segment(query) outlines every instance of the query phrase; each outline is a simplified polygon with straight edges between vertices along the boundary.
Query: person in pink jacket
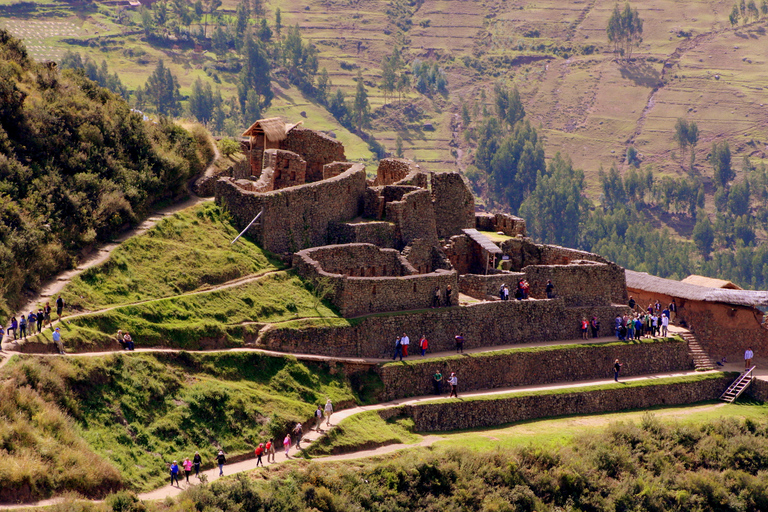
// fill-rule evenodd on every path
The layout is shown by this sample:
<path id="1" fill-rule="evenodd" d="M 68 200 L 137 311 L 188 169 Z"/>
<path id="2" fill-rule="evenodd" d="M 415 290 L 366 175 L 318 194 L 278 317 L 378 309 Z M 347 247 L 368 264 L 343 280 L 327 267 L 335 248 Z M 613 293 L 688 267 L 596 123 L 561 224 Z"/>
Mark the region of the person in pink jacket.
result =
<path id="1" fill-rule="evenodd" d="M 189 458 L 188 457 L 183 461 L 182 465 L 185 471 L 186 481 L 188 485 L 189 483 L 189 477 L 192 469 L 192 465 L 193 465 Z"/>
<path id="2" fill-rule="evenodd" d="M 283 443 L 285 450 L 286 457 L 289 458 L 289 451 L 291 444 L 291 437 L 288 433 L 284 439 Z"/>

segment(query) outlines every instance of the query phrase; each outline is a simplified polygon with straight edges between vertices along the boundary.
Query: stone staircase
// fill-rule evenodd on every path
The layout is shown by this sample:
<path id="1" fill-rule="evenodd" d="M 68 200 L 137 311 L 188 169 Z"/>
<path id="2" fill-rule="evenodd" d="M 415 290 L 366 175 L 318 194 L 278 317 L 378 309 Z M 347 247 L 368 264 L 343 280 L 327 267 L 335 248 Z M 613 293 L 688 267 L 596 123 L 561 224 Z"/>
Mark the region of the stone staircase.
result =
<path id="1" fill-rule="evenodd" d="M 696 371 L 704 371 L 716 369 L 716 364 L 710 357 L 698 341 L 693 333 L 689 331 L 685 331 L 678 334 L 687 342 L 689 352 L 693 359 L 694 364 Z"/>

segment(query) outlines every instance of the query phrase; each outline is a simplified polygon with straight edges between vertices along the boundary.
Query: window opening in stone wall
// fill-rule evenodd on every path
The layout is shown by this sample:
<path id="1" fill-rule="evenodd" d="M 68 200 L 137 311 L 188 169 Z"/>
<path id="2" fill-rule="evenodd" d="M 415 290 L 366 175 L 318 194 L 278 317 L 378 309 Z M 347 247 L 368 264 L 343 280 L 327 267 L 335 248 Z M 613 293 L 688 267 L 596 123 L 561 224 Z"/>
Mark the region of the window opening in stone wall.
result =
<path id="1" fill-rule="evenodd" d="M 374 295 L 376 295 L 376 288 L 375 284 L 372 288 L 371 294 Z"/>
<path id="2" fill-rule="evenodd" d="M 415 293 L 417 291 L 416 288 L 416 284 L 414 281 L 413 286 L 413 292 Z"/>

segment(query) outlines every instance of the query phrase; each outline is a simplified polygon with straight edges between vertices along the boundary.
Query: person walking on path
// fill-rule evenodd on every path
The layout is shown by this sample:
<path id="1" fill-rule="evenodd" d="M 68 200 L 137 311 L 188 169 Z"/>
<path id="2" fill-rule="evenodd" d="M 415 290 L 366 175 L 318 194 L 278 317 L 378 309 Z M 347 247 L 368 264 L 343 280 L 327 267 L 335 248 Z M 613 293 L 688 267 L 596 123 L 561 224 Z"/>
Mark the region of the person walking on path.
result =
<path id="1" fill-rule="evenodd" d="M 27 326 L 27 322 L 26 318 L 23 313 L 21 313 L 18 325 L 19 326 L 20 338 L 26 340 L 27 334 L 26 330 Z"/>
<path id="2" fill-rule="evenodd" d="M 179 486 L 179 480 L 178 476 L 179 472 L 179 467 L 177 463 L 178 462 L 174 460 L 170 467 L 170 474 L 171 486 L 173 486 L 175 479 L 176 485 L 178 488 Z"/>
<path id="3" fill-rule="evenodd" d="M 326 426 L 329 427 L 331 426 L 330 420 L 333 413 L 333 407 L 332 403 L 330 399 L 327 399 L 327 401 L 325 405 L 325 409 L 324 409 L 326 421 Z"/>
<path id="4" fill-rule="evenodd" d="M 319 403 L 315 412 L 315 418 L 316 424 L 315 429 L 317 432 L 321 432 L 321 428 L 324 415 L 322 407 Z"/>
<path id="5" fill-rule="evenodd" d="M 257 468 L 260 464 L 263 468 L 262 454 L 263 455 L 264 450 L 263 443 L 260 443 L 255 450 L 255 454 L 257 458 L 256 466 Z"/>
<path id="6" fill-rule="evenodd" d="M 745 370 L 747 370 L 752 367 L 752 360 L 754 355 L 751 347 L 748 347 L 746 351 L 744 356 L 745 362 Z"/>
<path id="7" fill-rule="evenodd" d="M 195 454 L 193 458 L 193 464 L 195 471 L 195 476 L 199 478 L 199 473 L 202 460 L 201 456 L 200 456 L 199 452 L 195 452 Z"/>
<path id="8" fill-rule="evenodd" d="M 547 299 L 552 299 L 555 297 L 554 292 L 554 286 L 551 281 L 552 280 L 548 280 L 546 286 L 546 295 Z"/>
<path id="9" fill-rule="evenodd" d="M 300 443 L 302 439 L 303 433 L 302 427 L 303 429 L 303 427 L 301 423 L 297 423 L 293 430 L 296 436 L 296 447 L 298 450 L 302 450 Z"/>
<path id="10" fill-rule="evenodd" d="M 48 327 L 52 327 L 51 316 L 51 307 L 50 305 L 47 301 L 43 309 L 44 313 L 44 320 L 48 325 Z"/>
<path id="11" fill-rule="evenodd" d="M 398 336 L 395 343 L 395 350 L 394 354 L 393 361 L 399 356 L 400 357 L 400 361 L 402 361 L 403 357 L 402 352 L 402 347 L 401 338 Z"/>
<path id="12" fill-rule="evenodd" d="M 265 451 L 266 449 L 267 457 L 267 462 L 271 462 L 274 463 L 275 461 L 275 454 L 276 452 L 274 439 L 270 439 L 266 444 Z"/>
<path id="13" fill-rule="evenodd" d="M 421 352 L 421 356 L 424 357 L 426 353 L 426 351 L 428 347 L 428 341 L 424 335 L 422 335 L 419 341 L 419 347 Z"/>
<path id="14" fill-rule="evenodd" d="M 41 333 L 43 329 L 44 319 L 44 314 L 42 308 L 39 308 L 36 315 L 37 319 L 37 327 L 38 333 Z"/>
<path id="15" fill-rule="evenodd" d="M 13 330 L 14 334 L 13 340 L 14 338 L 14 340 L 18 339 L 18 322 L 15 316 L 14 315 L 11 319 L 10 325 L 8 329 L 8 335 L 10 339 L 10 331 Z"/>
<path id="16" fill-rule="evenodd" d="M 220 470 L 219 477 L 223 476 L 223 469 L 224 465 L 226 462 L 226 458 L 223 451 L 219 450 L 216 460 Z"/>
<path id="17" fill-rule="evenodd" d="M 451 285 L 447 285 L 446 290 L 446 306 L 450 307 L 452 304 L 452 290 Z"/>
<path id="18" fill-rule="evenodd" d="M 451 387 L 451 389 L 449 397 L 454 397 L 458 398 L 457 390 L 458 380 L 456 375 L 455 372 L 452 372 L 450 377 L 448 381 Z"/>
<path id="19" fill-rule="evenodd" d="M 464 349 L 464 345 L 465 339 L 463 335 L 464 334 L 460 334 L 455 336 L 456 352 L 459 353 L 463 353 Z"/>
<path id="20" fill-rule="evenodd" d="M 35 329 L 37 321 L 37 317 L 34 311 L 30 311 L 30 312 L 27 318 L 29 335 L 31 336 L 35 333 Z"/>
<path id="21" fill-rule="evenodd" d="M 190 461 L 189 457 L 186 457 L 182 465 L 185 472 L 186 482 L 188 485 L 189 483 L 189 476 L 190 476 L 193 464 L 192 461 Z"/>
<path id="22" fill-rule="evenodd" d="M 441 393 L 441 389 L 443 377 L 442 374 L 438 368 L 435 373 L 433 377 L 433 383 L 434 391 L 435 395 L 440 395 Z"/>
<path id="23" fill-rule="evenodd" d="M 408 352 L 410 341 L 409 337 L 404 333 L 401 339 L 401 343 L 404 357 L 408 357 Z"/>
<path id="24" fill-rule="evenodd" d="M 56 301 L 57 315 L 57 319 L 60 320 L 62 316 L 63 312 L 64 302 L 61 296 L 59 296 Z"/>
<path id="25" fill-rule="evenodd" d="M 614 365 L 613 364 L 614 378 L 617 383 L 618 381 L 619 374 L 623 365 L 624 364 L 620 363 L 619 359 L 616 359 Z"/>
<path id="26" fill-rule="evenodd" d="M 285 454 L 286 458 L 290 458 L 289 454 L 289 450 L 291 445 L 291 437 L 288 433 L 284 439 L 283 444 L 285 450 Z"/>
<path id="27" fill-rule="evenodd" d="M 440 288 L 441 287 L 437 286 L 434 293 L 432 303 L 432 308 L 435 308 L 440 307 L 441 297 Z"/>
<path id="28" fill-rule="evenodd" d="M 53 340 L 59 352 L 59 354 L 65 354 L 63 344 L 61 341 L 61 336 L 60 329 L 58 326 L 54 331 L 53 336 Z"/>

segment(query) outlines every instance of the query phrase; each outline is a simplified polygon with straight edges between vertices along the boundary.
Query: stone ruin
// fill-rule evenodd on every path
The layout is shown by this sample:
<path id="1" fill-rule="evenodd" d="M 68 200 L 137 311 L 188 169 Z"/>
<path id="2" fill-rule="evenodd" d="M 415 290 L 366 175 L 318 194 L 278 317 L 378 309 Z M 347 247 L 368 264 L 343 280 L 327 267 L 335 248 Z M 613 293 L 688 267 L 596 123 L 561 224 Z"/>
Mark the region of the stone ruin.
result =
<path id="1" fill-rule="evenodd" d="M 244 134 L 251 138 L 247 146 L 251 177 L 220 176 L 215 183 L 215 202 L 230 212 L 236 225 L 243 229 L 261 211 L 260 216 L 247 232 L 261 247 L 291 262 L 301 277 L 310 282 L 330 287 L 328 298 L 345 317 L 384 312 L 419 310 L 433 306 L 437 292 L 440 307 L 459 305 L 459 293 L 473 301 L 498 301 L 499 290 L 504 283 L 513 290 L 521 278 L 530 282 L 532 299 L 557 300 L 565 308 L 607 308 L 627 302 L 624 269 L 594 254 L 553 246 L 536 244 L 526 237 L 525 220 L 504 213 L 476 213 L 473 194 L 459 172 L 429 172 L 408 159 L 382 158 L 374 179 L 368 179 L 364 165 L 345 161 L 343 144 L 321 133 L 273 119 L 258 120 Z M 556 299 L 546 299 L 545 286 L 550 278 L 556 286 Z M 495 243 L 483 233 L 507 235 L 506 241 Z"/>

